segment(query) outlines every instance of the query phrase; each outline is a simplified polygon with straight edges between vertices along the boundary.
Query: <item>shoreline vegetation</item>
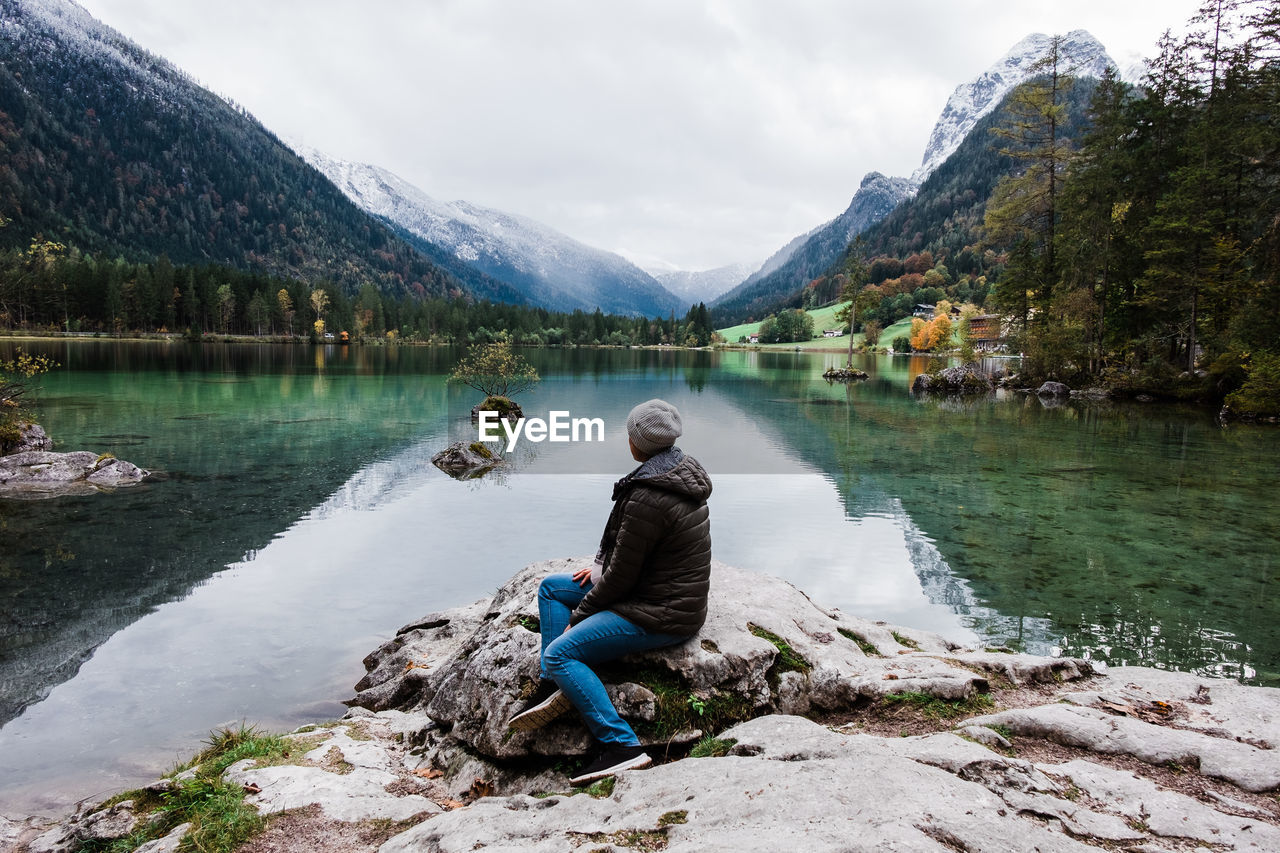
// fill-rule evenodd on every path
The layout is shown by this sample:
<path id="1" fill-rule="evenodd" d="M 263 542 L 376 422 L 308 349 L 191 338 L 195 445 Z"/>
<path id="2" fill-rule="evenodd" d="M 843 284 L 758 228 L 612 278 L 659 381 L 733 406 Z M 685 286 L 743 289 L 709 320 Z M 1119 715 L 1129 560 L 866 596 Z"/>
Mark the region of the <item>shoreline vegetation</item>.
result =
<path id="1" fill-rule="evenodd" d="M 1141 402 L 1163 401 L 1195 405 L 1215 411 L 1221 419 L 1280 424 L 1280 370 L 1261 371 L 1252 393 L 1243 393 L 1249 386 L 1226 393 L 1215 375 L 1202 370 L 1156 377 L 1135 373 L 1112 375 L 1077 390 L 1084 390 L 1093 398 L 1135 399 Z M 328 339 L 311 335 L 252 335 L 223 333 L 135 332 L 67 332 L 48 330 L 0 329 L 0 340 L 23 341 L 58 341 L 77 340 L 123 342 L 208 343 L 305 346 L 438 347 L 463 345 L 454 341 L 435 337 L 423 340 L 395 336 Z M 847 332 L 835 337 L 815 337 L 808 340 L 766 344 L 716 340 L 702 345 L 659 343 L 513 343 L 514 348 L 690 350 L 756 352 L 788 352 L 826 354 L 850 353 L 850 336 Z M 966 358 L 1021 360 L 1024 355 L 999 351 L 969 352 L 956 331 L 952 333 L 952 348 L 921 351 L 913 349 L 897 350 L 891 345 L 867 345 L 864 333 L 853 333 L 853 355 L 926 357 L 941 362 L 954 359 L 970 364 Z M 910 331 L 911 323 L 905 319 L 883 330 L 881 340 L 891 335 L 898 344 L 906 343 L 898 332 Z M 1010 386 L 1032 390 L 1040 383 L 1031 380 Z M 499 343 L 511 340 L 503 331 L 491 339 Z M 828 306 L 830 314 L 841 306 Z"/>

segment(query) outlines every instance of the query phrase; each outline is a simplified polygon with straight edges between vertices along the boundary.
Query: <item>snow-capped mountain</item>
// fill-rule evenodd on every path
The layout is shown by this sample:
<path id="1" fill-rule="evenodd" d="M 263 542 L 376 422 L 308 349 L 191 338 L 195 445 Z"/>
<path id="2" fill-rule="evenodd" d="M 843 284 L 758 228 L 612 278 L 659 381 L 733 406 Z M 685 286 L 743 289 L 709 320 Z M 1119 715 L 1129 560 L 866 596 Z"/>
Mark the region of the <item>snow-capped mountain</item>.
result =
<path id="1" fill-rule="evenodd" d="M 752 316 L 762 316 L 762 312 L 828 270 L 838 259 L 853 239 L 887 215 L 900 203 L 914 193 L 916 186 L 906 178 L 888 177 L 876 171 L 865 175 L 848 208 L 839 216 L 804 236 L 793 249 L 790 243 L 783 251 L 789 251 L 783 262 L 766 274 L 754 274 L 737 287 L 718 298 L 714 304 L 720 318 L 737 320 Z"/>
<path id="2" fill-rule="evenodd" d="M 695 271 L 672 269 L 648 269 L 647 271 L 667 289 L 690 305 L 700 302 L 709 302 L 741 283 L 757 268 L 758 264 L 738 263 L 707 270 Z"/>
<path id="3" fill-rule="evenodd" d="M 441 202 L 388 170 L 375 166 L 336 159 L 302 144 L 290 143 L 300 156 L 325 175 L 359 207 L 450 253 L 473 267 L 522 291 L 532 303 L 554 310 L 600 309 L 609 313 L 663 316 L 674 310 L 681 313 L 689 307 L 652 277 L 620 256 L 579 243 L 555 229 L 531 219 L 461 201 Z"/>
<path id="4" fill-rule="evenodd" d="M 1034 33 L 1021 40 L 1001 59 L 976 78 L 957 87 L 949 99 L 930 136 L 921 165 L 912 175 L 912 181 L 919 185 L 954 152 L 979 120 L 997 107 L 1009 91 L 1032 76 L 1031 67 L 1048 53 L 1050 36 Z M 1070 75 L 1100 77 L 1108 66 L 1116 69 L 1116 64 L 1099 41 L 1086 30 L 1075 30 L 1066 35 L 1061 46 L 1063 66 Z"/>

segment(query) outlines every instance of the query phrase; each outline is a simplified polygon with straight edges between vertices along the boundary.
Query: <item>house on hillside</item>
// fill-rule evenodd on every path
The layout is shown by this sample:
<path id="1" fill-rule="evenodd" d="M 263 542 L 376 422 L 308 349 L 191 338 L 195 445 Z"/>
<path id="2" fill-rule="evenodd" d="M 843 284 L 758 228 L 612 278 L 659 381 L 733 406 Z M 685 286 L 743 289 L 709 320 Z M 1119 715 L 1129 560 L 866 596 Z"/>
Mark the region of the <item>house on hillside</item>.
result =
<path id="1" fill-rule="evenodd" d="M 759 343 L 759 337 L 760 337 L 758 333 L 751 333 L 747 339 L 748 343 L 754 344 Z"/>
<path id="2" fill-rule="evenodd" d="M 841 336 L 841 330 L 837 329 L 828 329 L 823 331 L 822 336 L 825 338 L 833 338 Z"/>
<path id="3" fill-rule="evenodd" d="M 987 352 L 993 351 L 1002 347 L 1004 342 L 1001 316 L 996 314 L 980 314 L 970 318 L 969 323 L 970 333 L 974 349 L 978 351 Z"/>
<path id="4" fill-rule="evenodd" d="M 931 320 L 934 315 L 936 306 L 932 304 L 917 304 L 913 312 L 913 317 L 920 318 L 926 320 Z"/>

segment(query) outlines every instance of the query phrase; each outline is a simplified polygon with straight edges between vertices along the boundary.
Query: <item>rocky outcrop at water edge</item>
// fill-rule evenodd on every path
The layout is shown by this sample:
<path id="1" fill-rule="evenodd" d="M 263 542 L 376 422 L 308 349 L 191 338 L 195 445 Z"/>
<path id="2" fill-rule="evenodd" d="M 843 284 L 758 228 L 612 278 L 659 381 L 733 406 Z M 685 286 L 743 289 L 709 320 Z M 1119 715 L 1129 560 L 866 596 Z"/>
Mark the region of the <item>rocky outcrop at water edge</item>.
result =
<path id="1" fill-rule="evenodd" d="M 290 734 L 300 745 L 298 758 L 265 767 L 248 758 L 229 767 L 224 778 L 245 788 L 247 801 L 266 814 L 283 815 L 254 850 L 292 850 L 292 839 L 309 838 L 306 850 L 405 853 L 434 851 L 775 850 L 780 839 L 802 838 L 805 850 L 896 849 L 917 851 L 1280 850 L 1280 690 L 1243 686 L 1231 681 L 1138 668 L 1097 671 L 1084 661 L 965 649 L 938 636 L 825 609 L 784 581 L 715 564 L 710 619 L 701 635 L 680 646 L 631 658 L 607 677 L 620 707 L 649 741 L 657 767 L 619 774 L 615 783 L 575 793 L 566 782 L 587 742 L 579 721 L 571 717 L 535 735 L 506 733 L 507 715 L 536 672 L 535 586 L 544 574 L 584 566 L 585 560 L 559 560 L 529 565 L 488 599 L 416 620 L 369 656 L 354 706 L 341 722 Z M 131 807 L 119 802 L 108 808 L 91 807 L 63 826 L 41 829 L 45 841 L 66 837 L 66 827 L 125 825 Z M 0 821 L 0 839 L 33 839 L 37 827 Z M 687 740 L 704 737 L 691 757 Z M 688 713 L 672 716 L 672 698 Z"/>

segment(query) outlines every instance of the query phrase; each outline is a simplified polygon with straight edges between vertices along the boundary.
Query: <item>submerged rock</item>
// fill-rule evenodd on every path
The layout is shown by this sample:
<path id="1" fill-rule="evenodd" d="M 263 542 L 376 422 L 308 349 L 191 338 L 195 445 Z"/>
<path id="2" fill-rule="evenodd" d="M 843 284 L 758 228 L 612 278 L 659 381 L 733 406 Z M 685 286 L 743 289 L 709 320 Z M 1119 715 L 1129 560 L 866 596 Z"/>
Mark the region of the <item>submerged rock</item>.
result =
<path id="1" fill-rule="evenodd" d="M 59 453 L 44 451 L 29 451 L 0 457 L 0 496 L 35 499 L 74 494 L 86 494 L 102 490 L 137 484 L 152 476 L 150 472 L 108 454 L 101 455 L 86 451 Z"/>
<path id="2" fill-rule="evenodd" d="M 914 394 L 946 394 L 951 395 L 986 394 L 994 391 L 996 385 L 989 374 L 985 373 L 975 362 L 961 366 L 945 368 L 932 373 L 922 373 L 915 378 L 911 390 Z"/>
<path id="3" fill-rule="evenodd" d="M 479 441 L 468 442 L 460 440 L 439 452 L 431 460 L 438 468 L 456 479 L 471 479 L 482 476 L 496 466 L 503 464 L 503 459 L 483 443 Z"/>

